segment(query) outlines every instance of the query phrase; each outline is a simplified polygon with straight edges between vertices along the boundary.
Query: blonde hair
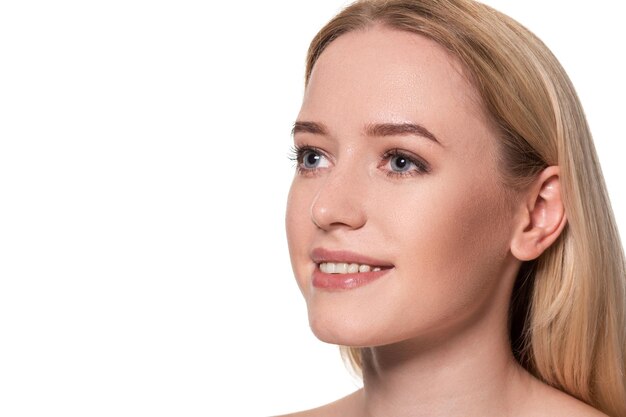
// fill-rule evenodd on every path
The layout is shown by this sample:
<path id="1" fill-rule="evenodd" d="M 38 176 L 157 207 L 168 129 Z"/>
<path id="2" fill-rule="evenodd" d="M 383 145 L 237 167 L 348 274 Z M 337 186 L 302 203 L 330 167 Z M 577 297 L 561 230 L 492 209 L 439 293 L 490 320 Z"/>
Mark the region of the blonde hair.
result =
<path id="1" fill-rule="evenodd" d="M 522 263 L 511 299 L 510 320 L 511 346 L 516 359 L 530 372 L 543 381 L 583 401 L 613 417 L 626 417 L 626 262 L 594 144 L 583 110 L 571 81 L 556 58 L 539 38 L 513 19 L 483 4 L 469 0 L 360 0 L 348 6 L 329 22 L 313 39 L 308 52 L 305 81 L 306 86 L 318 57 L 333 40 L 345 33 L 366 28 L 376 24 L 425 36 L 444 47 L 464 64 L 472 83 L 480 94 L 489 120 L 499 132 L 498 155 L 503 184 L 513 193 L 527 187 L 545 167 L 560 165 L 561 194 L 568 222 L 558 239 L 537 259 Z M 342 347 L 342 354 L 359 375 L 362 369 L 362 352 L 360 348 Z"/>

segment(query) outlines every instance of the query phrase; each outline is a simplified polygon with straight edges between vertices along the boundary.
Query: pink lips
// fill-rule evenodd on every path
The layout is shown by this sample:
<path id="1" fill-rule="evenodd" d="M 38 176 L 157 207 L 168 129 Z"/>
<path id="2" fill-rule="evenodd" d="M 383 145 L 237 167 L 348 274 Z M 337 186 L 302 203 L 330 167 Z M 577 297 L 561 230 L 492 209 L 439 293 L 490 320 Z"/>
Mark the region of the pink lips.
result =
<path id="1" fill-rule="evenodd" d="M 348 251 L 332 251 L 322 248 L 315 248 L 311 253 L 311 259 L 316 263 L 316 267 L 313 273 L 312 285 L 315 287 L 328 290 L 345 290 L 360 287 L 369 283 L 379 278 L 389 272 L 394 267 L 391 263 L 384 261 L 361 255 Z M 322 272 L 318 265 L 325 262 L 366 264 L 375 267 L 381 267 L 380 271 L 374 271 L 359 273 L 337 274 L 330 274 Z"/>

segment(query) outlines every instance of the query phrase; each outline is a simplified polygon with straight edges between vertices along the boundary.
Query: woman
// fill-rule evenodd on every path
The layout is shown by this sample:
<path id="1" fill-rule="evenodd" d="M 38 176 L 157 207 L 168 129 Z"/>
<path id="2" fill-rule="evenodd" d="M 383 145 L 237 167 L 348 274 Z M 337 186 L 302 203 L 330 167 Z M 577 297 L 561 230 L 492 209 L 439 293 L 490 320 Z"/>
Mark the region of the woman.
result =
<path id="1" fill-rule="evenodd" d="M 487 6 L 470 0 L 360 0 L 346 8 L 315 36 L 308 53 L 304 100 L 293 130 L 297 170 L 289 195 L 286 226 L 293 271 L 307 304 L 311 329 L 320 340 L 338 345 L 363 378 L 363 389 L 328 405 L 293 415 L 312 416 L 626 416 L 626 277 L 624 256 L 592 139 L 581 106 L 566 73 L 544 44 L 520 24 Z"/>

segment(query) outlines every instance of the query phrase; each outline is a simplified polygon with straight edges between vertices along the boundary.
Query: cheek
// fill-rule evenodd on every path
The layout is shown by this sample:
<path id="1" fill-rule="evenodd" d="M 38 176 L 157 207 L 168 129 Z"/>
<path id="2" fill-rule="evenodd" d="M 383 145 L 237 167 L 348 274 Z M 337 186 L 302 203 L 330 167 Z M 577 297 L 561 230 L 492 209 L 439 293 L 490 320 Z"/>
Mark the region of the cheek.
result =
<path id="1" fill-rule="evenodd" d="M 432 197 L 428 203 L 422 203 L 423 211 L 419 224 L 414 224 L 412 229 L 419 232 L 414 234 L 415 238 L 411 239 L 412 244 L 422 246 L 424 254 L 434 261 L 445 261 L 453 264 L 460 262 L 465 266 L 482 261 L 485 255 L 491 252 L 494 248 L 494 243 L 499 242 L 499 234 L 503 231 L 502 214 L 499 209 L 498 198 L 491 190 L 490 185 L 476 185 L 459 183 L 458 187 L 439 188 L 431 193 Z"/>
<path id="2" fill-rule="evenodd" d="M 295 179 L 289 192 L 287 203 L 285 222 L 288 246 L 292 268 L 295 276 L 302 291 L 303 291 L 306 284 L 306 273 L 309 268 L 309 263 L 308 244 L 311 240 L 313 231 L 310 215 L 311 194 Z"/>
<path id="3" fill-rule="evenodd" d="M 483 310 L 494 296 L 500 269 L 507 255 L 506 232 L 504 224 L 498 220 L 503 218 L 498 201 L 499 197 L 492 192 L 489 184 L 475 185 L 452 181 L 442 179 L 446 186 L 433 184 L 411 199 L 413 203 L 406 206 L 412 208 L 403 210 L 389 227 L 395 229 L 398 258 L 397 265 L 402 284 L 396 287 L 397 293 L 393 297 L 403 301 L 396 304 L 398 308 L 393 314 L 407 314 L 415 319 L 414 325 L 424 328 L 452 325 Z"/>
<path id="4" fill-rule="evenodd" d="M 309 188 L 302 184 L 300 180 L 296 178 L 293 182 L 289 191 L 287 202 L 285 223 L 287 236 L 290 246 L 290 251 L 299 249 L 297 243 L 303 241 L 309 233 L 313 224 L 310 216 L 310 212 L 313 196 L 312 192 Z M 292 241 L 294 244 L 292 249 Z"/>

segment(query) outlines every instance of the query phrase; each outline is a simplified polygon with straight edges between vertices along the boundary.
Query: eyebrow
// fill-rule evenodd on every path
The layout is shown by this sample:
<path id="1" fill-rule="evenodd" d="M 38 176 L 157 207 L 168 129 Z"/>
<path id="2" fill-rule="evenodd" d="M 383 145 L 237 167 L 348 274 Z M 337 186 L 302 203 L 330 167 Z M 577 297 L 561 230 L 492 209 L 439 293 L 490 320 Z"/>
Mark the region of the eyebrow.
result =
<path id="1" fill-rule="evenodd" d="M 297 133 L 307 133 L 323 135 L 328 135 L 328 132 L 326 128 L 323 124 L 314 122 L 304 121 L 295 121 L 291 134 L 294 135 Z"/>
<path id="2" fill-rule="evenodd" d="M 364 132 L 366 136 L 375 137 L 414 135 L 423 137 L 443 146 L 436 136 L 423 126 L 419 124 L 407 122 L 408 123 L 387 123 L 369 124 L 365 126 Z M 308 133 L 328 136 L 328 130 L 323 124 L 309 121 L 295 121 L 292 131 L 292 135 L 299 133 Z"/>

